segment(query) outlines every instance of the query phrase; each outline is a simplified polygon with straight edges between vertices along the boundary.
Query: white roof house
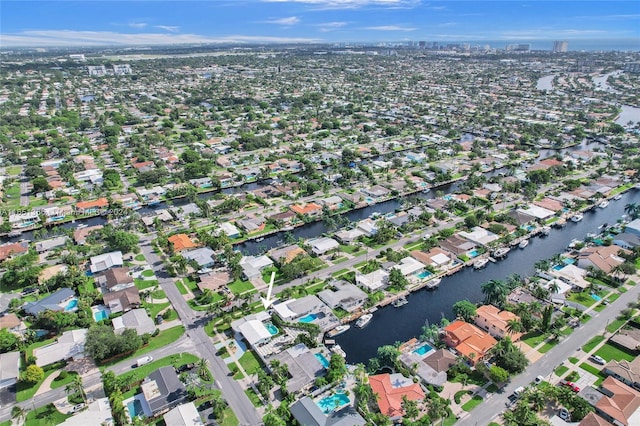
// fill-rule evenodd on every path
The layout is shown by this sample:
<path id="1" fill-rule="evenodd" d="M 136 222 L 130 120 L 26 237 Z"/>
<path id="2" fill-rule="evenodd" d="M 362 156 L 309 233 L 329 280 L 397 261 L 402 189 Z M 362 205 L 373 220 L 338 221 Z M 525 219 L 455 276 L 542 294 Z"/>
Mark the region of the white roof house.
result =
<path id="1" fill-rule="evenodd" d="M 164 417 L 165 424 L 173 426 L 201 426 L 204 424 L 201 419 L 198 410 L 193 402 L 188 402 L 174 408 L 165 414 Z"/>
<path id="2" fill-rule="evenodd" d="M 336 240 L 326 237 L 316 239 L 310 240 L 309 239 L 308 243 L 311 247 L 313 252 L 317 255 L 321 255 L 331 250 L 335 249 L 339 247 L 339 243 Z"/>
<path id="3" fill-rule="evenodd" d="M 113 327 L 116 334 L 121 334 L 128 328 L 135 329 L 139 336 L 146 333 L 152 334 L 155 331 L 156 327 L 152 319 L 147 314 L 145 309 L 132 309 L 121 316 L 117 317 L 112 320 Z"/>
<path id="4" fill-rule="evenodd" d="M 12 352 L 0 354 L 0 390 L 5 388 L 11 386 L 17 382 L 19 378 L 20 356 L 20 352 Z"/>
<path id="5" fill-rule="evenodd" d="M 433 263 L 435 263 L 434 267 L 435 266 L 439 266 L 446 265 L 452 261 L 450 257 L 443 253 L 439 253 L 431 257 L 431 259 Z"/>
<path id="6" fill-rule="evenodd" d="M 193 250 L 185 251 L 181 252 L 181 255 L 188 260 L 193 260 L 202 268 L 210 266 L 215 263 L 213 256 L 215 253 L 211 248 L 207 247 L 202 247 Z"/>
<path id="7" fill-rule="evenodd" d="M 231 324 L 232 329 L 236 332 L 242 334 L 242 335 L 252 347 L 258 346 L 265 343 L 271 339 L 272 335 L 266 327 L 264 322 L 270 320 L 270 317 L 268 313 L 263 311 L 256 314 L 249 315 L 234 321 Z"/>
<path id="8" fill-rule="evenodd" d="M 84 346 L 88 329 L 77 329 L 64 332 L 58 339 L 58 341 L 49 345 L 34 349 L 33 354 L 36 358 L 36 365 L 41 366 L 47 365 L 59 361 L 79 357 L 84 357 Z"/>
<path id="9" fill-rule="evenodd" d="M 559 270 L 554 270 L 550 271 L 551 274 L 563 281 L 575 287 L 583 289 L 587 288 L 590 284 L 585 278 L 587 271 L 575 265 L 571 264 L 565 266 Z"/>
<path id="10" fill-rule="evenodd" d="M 528 208 L 524 209 L 523 208 L 517 209 L 517 211 L 534 217 L 538 219 L 546 219 L 551 217 L 555 215 L 555 212 L 552 211 L 539 206 L 534 205 L 530 205 Z"/>
<path id="11" fill-rule="evenodd" d="M 44 240 L 36 242 L 35 247 L 36 251 L 40 253 L 60 247 L 64 246 L 70 239 L 66 236 L 61 236 L 53 238 Z"/>
<path id="12" fill-rule="evenodd" d="M 404 276 L 408 276 L 414 274 L 423 270 L 425 265 L 411 257 L 406 257 L 401 260 L 399 264 L 395 265 L 394 268 L 399 269 Z"/>
<path id="13" fill-rule="evenodd" d="M 348 312 L 353 312 L 363 305 L 367 299 L 367 294 L 355 285 L 344 281 L 342 281 L 331 284 L 337 290 L 327 289 L 323 290 L 318 293 L 318 297 L 332 309 L 339 308 L 343 309 Z"/>
<path id="14" fill-rule="evenodd" d="M 243 256 L 239 263 L 242 268 L 244 274 L 246 278 L 250 280 L 261 275 L 262 270 L 273 265 L 273 261 L 265 255 L 261 256 Z"/>
<path id="15" fill-rule="evenodd" d="M 356 284 L 367 289 L 372 292 L 385 287 L 388 283 L 389 273 L 384 270 L 380 269 L 367 274 L 356 274 Z"/>
<path id="16" fill-rule="evenodd" d="M 238 236 L 240 234 L 240 230 L 233 224 L 229 222 L 225 222 L 219 225 L 219 227 L 220 231 L 227 235 L 227 236 L 232 237 Z"/>
<path id="17" fill-rule="evenodd" d="M 90 269 L 92 273 L 100 272 L 111 268 L 115 266 L 123 266 L 123 260 L 121 251 L 115 251 L 113 252 L 105 253 L 100 255 L 94 256 L 90 258 Z"/>
<path id="18" fill-rule="evenodd" d="M 110 405 L 107 397 L 101 398 L 89 403 L 88 408 L 70 417 L 60 424 L 60 426 L 84 426 L 92 424 L 99 424 L 101 425 L 106 424 L 111 425 L 113 422 Z"/>
<path id="19" fill-rule="evenodd" d="M 459 235 L 466 239 L 478 244 L 482 245 L 486 245 L 493 241 L 498 240 L 499 236 L 488 230 L 478 226 L 476 226 L 469 232 L 465 232 L 463 231 L 459 232 Z"/>

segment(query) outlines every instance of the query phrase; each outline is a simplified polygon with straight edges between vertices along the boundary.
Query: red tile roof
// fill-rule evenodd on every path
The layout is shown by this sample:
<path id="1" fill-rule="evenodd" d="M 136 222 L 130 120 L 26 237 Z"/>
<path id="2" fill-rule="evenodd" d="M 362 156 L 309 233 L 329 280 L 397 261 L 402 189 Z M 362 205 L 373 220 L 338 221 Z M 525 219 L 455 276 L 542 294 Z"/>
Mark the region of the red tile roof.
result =
<path id="1" fill-rule="evenodd" d="M 399 386 L 391 381 L 392 377 L 390 374 L 382 374 L 369 377 L 369 383 L 372 389 L 373 393 L 379 396 L 377 400 L 379 408 L 381 413 L 387 416 L 392 417 L 402 416 L 404 413 L 402 406 L 402 399 L 404 395 L 408 400 L 417 401 L 424 399 L 425 395 L 419 384 L 415 383 L 406 386 L 402 386 L 404 382 Z M 411 382 L 411 379 L 403 378 L 407 381 Z"/>

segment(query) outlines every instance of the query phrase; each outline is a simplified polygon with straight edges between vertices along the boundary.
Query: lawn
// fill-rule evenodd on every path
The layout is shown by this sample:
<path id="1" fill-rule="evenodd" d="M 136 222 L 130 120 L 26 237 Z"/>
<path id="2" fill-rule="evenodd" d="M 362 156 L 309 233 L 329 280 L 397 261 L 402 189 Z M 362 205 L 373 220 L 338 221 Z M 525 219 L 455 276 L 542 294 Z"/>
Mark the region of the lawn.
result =
<path id="1" fill-rule="evenodd" d="M 135 260 L 140 262 L 144 262 L 146 260 L 144 255 L 143 254 L 139 254 L 135 256 Z"/>
<path id="2" fill-rule="evenodd" d="M 611 323 L 607 325 L 606 330 L 611 333 L 615 332 L 615 331 L 623 325 L 628 320 L 624 319 L 616 319 L 611 322 Z"/>
<path id="3" fill-rule="evenodd" d="M 47 377 L 54 373 L 56 370 L 52 368 L 51 370 L 45 371 L 43 380 L 31 385 L 25 382 L 19 381 L 17 384 L 16 401 L 19 402 L 27 400 L 32 398 Z"/>
<path id="4" fill-rule="evenodd" d="M 154 371 L 161 367 L 172 365 L 175 367 L 191 363 L 195 363 L 198 361 L 198 357 L 189 353 L 180 353 L 182 354 L 173 355 L 162 358 L 140 367 L 139 367 L 132 371 L 119 376 L 124 381 L 133 382 L 144 379 L 146 377 Z"/>
<path id="5" fill-rule="evenodd" d="M 141 276 L 149 278 L 150 277 L 154 276 L 154 272 L 152 270 L 148 269 L 141 272 Z"/>
<path id="6" fill-rule="evenodd" d="M 470 411 L 480 404 L 483 400 L 483 398 L 482 397 L 478 395 L 474 395 L 472 399 L 462 405 L 462 409 L 465 411 L 469 412 Z"/>
<path id="7" fill-rule="evenodd" d="M 150 313 L 149 316 L 153 319 L 162 311 L 170 305 L 169 301 L 164 303 L 146 304 L 145 303 L 145 308 L 148 308 Z"/>
<path id="8" fill-rule="evenodd" d="M 569 368 L 563 365 L 559 365 L 554 371 L 554 372 L 558 377 L 562 377 L 569 369 Z"/>
<path id="9" fill-rule="evenodd" d="M 573 364 L 577 364 L 579 360 L 578 358 L 574 357 L 569 357 L 568 360 Z"/>
<path id="10" fill-rule="evenodd" d="M 255 407 L 262 407 L 263 405 L 261 400 L 258 395 L 254 392 L 252 388 L 250 388 L 245 390 L 245 392 L 248 397 L 251 401 Z"/>
<path id="11" fill-rule="evenodd" d="M 26 417 L 25 425 L 27 426 L 56 425 L 64 422 L 68 418 L 72 416 L 70 415 L 62 414 L 57 410 L 53 404 L 48 404 L 48 405 L 29 411 Z"/>
<path id="12" fill-rule="evenodd" d="M 348 260 L 348 258 L 346 257 L 339 257 L 339 258 L 332 260 L 333 265 L 334 264 L 337 264 L 342 263 Z"/>
<path id="13" fill-rule="evenodd" d="M 350 270 L 346 268 L 343 268 L 331 274 L 332 276 L 332 277 L 336 278 L 349 272 L 350 272 Z"/>
<path id="14" fill-rule="evenodd" d="M 353 254 L 353 253 L 358 251 L 359 249 L 359 247 L 354 245 L 355 246 L 345 245 L 340 245 L 340 250 L 346 253 Z"/>
<path id="15" fill-rule="evenodd" d="M 584 306 L 589 307 L 595 303 L 596 301 L 586 292 L 571 292 L 567 298 L 567 300 L 577 303 L 578 303 Z"/>
<path id="16" fill-rule="evenodd" d="M 175 283 L 176 286 L 180 293 L 180 294 L 184 295 L 188 293 L 187 289 L 183 285 L 181 280 L 176 280 Z"/>
<path id="17" fill-rule="evenodd" d="M 15 176 L 19 175 L 23 167 L 15 165 L 17 166 L 10 166 L 6 168 L 6 173 L 11 176 Z"/>
<path id="18" fill-rule="evenodd" d="M 224 410 L 222 422 L 217 423 L 223 426 L 238 426 L 239 422 L 235 414 L 232 410 L 231 408 L 227 408 Z"/>
<path id="19" fill-rule="evenodd" d="M 185 277 L 182 281 L 183 285 L 185 285 L 192 293 L 196 291 L 199 291 L 196 281 L 192 280 L 187 277 Z"/>
<path id="20" fill-rule="evenodd" d="M 252 351 L 247 351 L 239 358 L 239 363 L 248 374 L 253 374 L 256 370 L 260 368 L 260 362 L 258 358 L 254 354 Z"/>
<path id="21" fill-rule="evenodd" d="M 605 339 L 603 336 L 596 336 L 589 340 L 589 342 L 584 345 L 583 344 L 582 350 L 587 353 L 591 352 L 595 347 Z"/>
<path id="22" fill-rule="evenodd" d="M 140 291 L 157 285 L 158 284 L 158 280 L 145 280 L 138 278 L 137 277 L 134 281 L 135 285 Z"/>
<path id="23" fill-rule="evenodd" d="M 559 343 L 559 341 L 558 339 L 554 339 L 547 342 L 541 347 L 538 350 L 538 352 L 543 353 L 543 354 L 547 352 Z"/>
<path id="24" fill-rule="evenodd" d="M 582 363 L 581 365 L 580 363 L 580 368 L 592 374 L 600 377 L 604 377 L 604 376 L 599 369 L 587 363 Z"/>
<path id="25" fill-rule="evenodd" d="M 524 342 L 528 345 L 533 348 L 544 341 L 548 335 L 549 334 L 538 332 L 540 331 L 533 331 L 522 336 L 520 340 Z"/>
<path id="26" fill-rule="evenodd" d="M 595 354 L 600 356 L 607 361 L 614 359 L 618 361 L 624 360 L 628 361 L 632 361 L 635 357 L 634 355 L 620 349 L 606 342 Z"/>
<path id="27" fill-rule="evenodd" d="M 234 294 L 240 294 L 254 290 L 255 290 L 255 288 L 251 282 L 239 280 L 237 280 L 227 286 Z"/>
<path id="28" fill-rule="evenodd" d="M 156 336 L 151 338 L 146 346 L 143 346 L 131 355 L 125 358 L 119 358 L 103 365 L 108 366 L 112 365 L 127 359 L 135 359 L 146 353 L 167 345 L 173 342 L 182 336 L 185 330 L 184 326 L 180 325 L 162 331 Z"/>
<path id="29" fill-rule="evenodd" d="M 56 377 L 51 384 L 51 388 L 53 389 L 65 386 L 73 381 L 75 376 L 79 375 L 78 374 L 77 372 L 68 372 L 67 376 L 63 379 L 60 379 L 60 376 Z"/>

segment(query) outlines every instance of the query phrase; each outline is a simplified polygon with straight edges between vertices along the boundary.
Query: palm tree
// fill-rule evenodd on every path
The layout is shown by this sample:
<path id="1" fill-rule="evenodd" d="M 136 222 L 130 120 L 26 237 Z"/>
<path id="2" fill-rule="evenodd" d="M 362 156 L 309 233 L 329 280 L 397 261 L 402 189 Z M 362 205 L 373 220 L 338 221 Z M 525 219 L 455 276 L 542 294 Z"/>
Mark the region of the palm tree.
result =
<path id="1" fill-rule="evenodd" d="M 433 420 L 442 419 L 444 420 L 445 417 L 448 417 L 449 412 L 446 401 L 435 394 L 433 397 L 427 397 L 425 400 L 429 418 Z"/>
<path id="2" fill-rule="evenodd" d="M 86 395 L 84 391 L 84 386 L 82 381 L 82 377 L 78 374 L 75 374 L 72 381 L 65 386 L 65 392 L 70 395 L 79 394 L 82 398 L 86 405 L 87 400 L 86 399 Z"/>
<path id="3" fill-rule="evenodd" d="M 17 424 L 22 424 L 22 423 L 26 418 L 27 414 L 27 410 L 17 405 L 12 408 L 11 415 L 12 415 L 11 419 L 16 421 L 14 422 Z"/>
<path id="4" fill-rule="evenodd" d="M 516 319 L 512 319 L 507 322 L 507 325 L 506 329 L 509 334 L 515 334 L 523 332 L 524 330 L 523 326 L 520 320 Z"/>
<path id="5" fill-rule="evenodd" d="M 537 390 L 530 394 L 528 399 L 532 406 L 532 409 L 536 411 L 536 412 L 540 412 L 546 405 L 546 398 L 544 394 L 540 391 L 537 391 Z"/>
<path id="6" fill-rule="evenodd" d="M 625 213 L 629 214 L 630 217 L 635 220 L 636 219 L 640 216 L 640 204 L 634 203 L 628 203 L 630 204 L 626 204 L 624 209 Z"/>
<path id="7" fill-rule="evenodd" d="M 204 380 L 208 380 L 210 377 L 209 371 L 207 367 L 208 367 L 208 360 L 204 358 L 200 358 L 202 359 L 199 359 L 197 363 L 196 362 L 197 373 L 200 378 Z"/>
<path id="8" fill-rule="evenodd" d="M 512 273 L 514 274 L 510 274 L 507 278 L 507 282 L 506 284 L 509 289 L 514 289 L 522 285 L 524 281 L 522 277 L 518 274 L 516 273 Z"/>
<path id="9" fill-rule="evenodd" d="M 482 292 L 485 296 L 485 304 L 493 304 L 499 307 L 502 307 L 506 301 L 506 297 L 509 291 L 507 287 L 505 282 L 500 280 L 490 280 L 490 281 L 483 283 L 481 287 Z"/>

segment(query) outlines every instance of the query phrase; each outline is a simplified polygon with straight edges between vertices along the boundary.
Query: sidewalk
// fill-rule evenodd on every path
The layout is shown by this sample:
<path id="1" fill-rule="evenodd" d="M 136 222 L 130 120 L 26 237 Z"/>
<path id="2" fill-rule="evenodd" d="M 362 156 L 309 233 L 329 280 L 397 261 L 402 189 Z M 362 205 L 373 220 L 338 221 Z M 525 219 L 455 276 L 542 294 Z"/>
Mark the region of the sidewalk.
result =
<path id="1" fill-rule="evenodd" d="M 42 384 L 40 386 L 34 395 L 35 396 L 39 395 L 48 391 L 51 390 L 51 385 L 54 380 L 58 377 L 61 371 L 61 370 L 57 371 L 56 371 L 46 378 Z"/>

